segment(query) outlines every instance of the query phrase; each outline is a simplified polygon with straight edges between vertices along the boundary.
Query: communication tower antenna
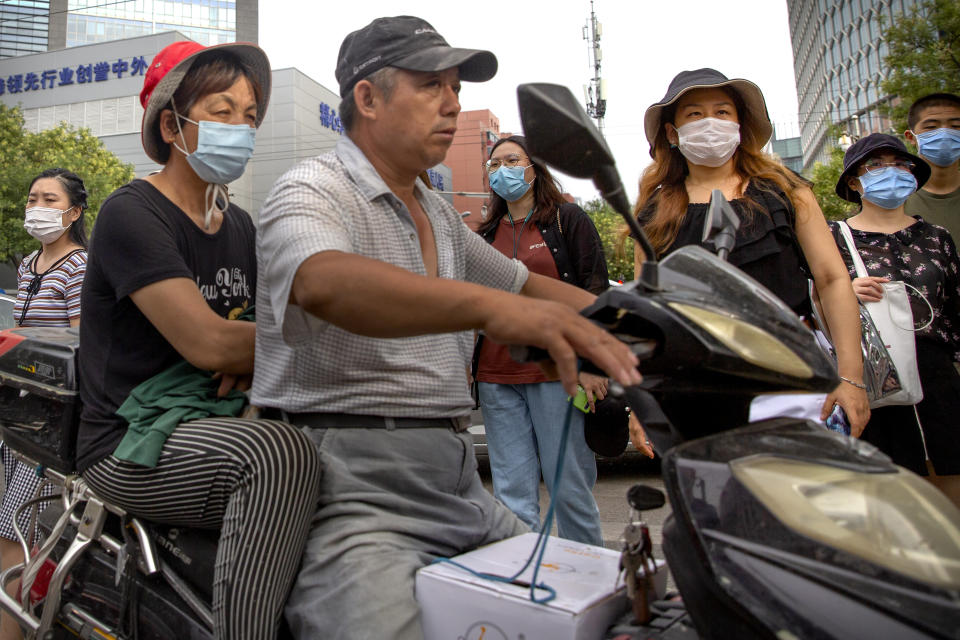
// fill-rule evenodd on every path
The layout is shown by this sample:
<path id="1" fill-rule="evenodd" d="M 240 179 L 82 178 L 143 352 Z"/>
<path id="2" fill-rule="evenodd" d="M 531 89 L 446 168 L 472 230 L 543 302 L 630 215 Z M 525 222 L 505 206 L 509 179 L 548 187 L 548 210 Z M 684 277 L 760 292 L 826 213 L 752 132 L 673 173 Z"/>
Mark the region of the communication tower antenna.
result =
<path id="1" fill-rule="evenodd" d="M 600 41 L 602 33 L 602 25 L 597 19 L 593 7 L 593 0 L 591 0 L 591 8 L 590 17 L 587 23 L 583 28 L 583 39 L 589 42 L 588 55 L 589 61 L 593 68 L 594 76 L 591 80 L 589 85 L 584 85 L 586 110 L 589 115 L 596 119 L 598 128 L 602 134 L 603 128 L 603 121 L 606 109 L 606 83 L 600 76 L 602 56 Z"/>

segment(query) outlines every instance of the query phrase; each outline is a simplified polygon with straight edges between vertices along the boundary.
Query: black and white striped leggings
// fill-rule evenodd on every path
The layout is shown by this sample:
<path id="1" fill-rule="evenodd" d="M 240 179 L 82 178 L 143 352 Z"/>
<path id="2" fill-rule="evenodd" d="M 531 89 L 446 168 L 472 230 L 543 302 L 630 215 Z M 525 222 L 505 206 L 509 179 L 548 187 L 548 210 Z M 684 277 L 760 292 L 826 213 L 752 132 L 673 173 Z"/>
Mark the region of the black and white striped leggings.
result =
<path id="1" fill-rule="evenodd" d="M 279 421 L 210 418 L 180 424 L 166 442 L 156 468 L 147 468 L 109 456 L 86 470 L 82 476 L 99 495 L 138 516 L 168 524 L 202 528 L 222 528 L 215 566 L 213 609 L 216 639 L 225 640 L 275 639 L 285 599 L 299 564 L 311 517 L 315 511 L 322 469 L 316 448 L 304 434 L 288 424 Z"/>

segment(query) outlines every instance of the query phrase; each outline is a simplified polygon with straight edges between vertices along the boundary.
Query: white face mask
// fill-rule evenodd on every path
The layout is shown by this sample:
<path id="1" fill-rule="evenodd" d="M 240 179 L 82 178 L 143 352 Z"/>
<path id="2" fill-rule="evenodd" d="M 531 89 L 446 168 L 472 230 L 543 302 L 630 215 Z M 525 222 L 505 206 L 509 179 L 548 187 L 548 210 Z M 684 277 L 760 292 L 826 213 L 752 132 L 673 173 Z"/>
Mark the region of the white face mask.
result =
<path id="1" fill-rule="evenodd" d="M 688 161 L 694 164 L 710 167 L 719 167 L 730 159 L 740 144 L 739 123 L 709 117 L 687 123 L 677 128 L 679 141 L 678 146 L 681 153 Z"/>
<path id="2" fill-rule="evenodd" d="M 62 226 L 62 215 L 74 207 L 61 210 L 45 207 L 31 207 L 26 209 L 24 227 L 27 232 L 43 244 L 49 244 L 55 241 L 68 229 L 70 225 Z"/>

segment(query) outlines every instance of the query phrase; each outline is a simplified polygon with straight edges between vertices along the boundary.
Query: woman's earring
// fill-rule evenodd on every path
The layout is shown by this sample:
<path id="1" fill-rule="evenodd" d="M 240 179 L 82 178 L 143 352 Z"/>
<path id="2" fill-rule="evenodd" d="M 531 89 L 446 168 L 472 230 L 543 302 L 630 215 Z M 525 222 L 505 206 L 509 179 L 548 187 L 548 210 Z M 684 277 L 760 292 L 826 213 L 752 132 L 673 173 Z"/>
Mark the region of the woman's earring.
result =
<path id="1" fill-rule="evenodd" d="M 677 144 L 673 143 L 670 143 L 669 148 L 672 149 L 678 149 Z"/>

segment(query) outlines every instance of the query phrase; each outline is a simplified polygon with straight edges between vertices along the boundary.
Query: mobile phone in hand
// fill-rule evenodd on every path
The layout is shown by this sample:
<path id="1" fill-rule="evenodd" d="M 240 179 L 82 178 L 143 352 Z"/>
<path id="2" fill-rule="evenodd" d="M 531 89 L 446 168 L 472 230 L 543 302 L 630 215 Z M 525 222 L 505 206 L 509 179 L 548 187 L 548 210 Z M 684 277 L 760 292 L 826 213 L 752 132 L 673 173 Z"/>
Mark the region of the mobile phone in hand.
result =
<path id="1" fill-rule="evenodd" d="M 837 403 L 825 423 L 828 429 L 848 436 L 851 434 L 851 430 L 848 418 L 843 408 Z"/>

